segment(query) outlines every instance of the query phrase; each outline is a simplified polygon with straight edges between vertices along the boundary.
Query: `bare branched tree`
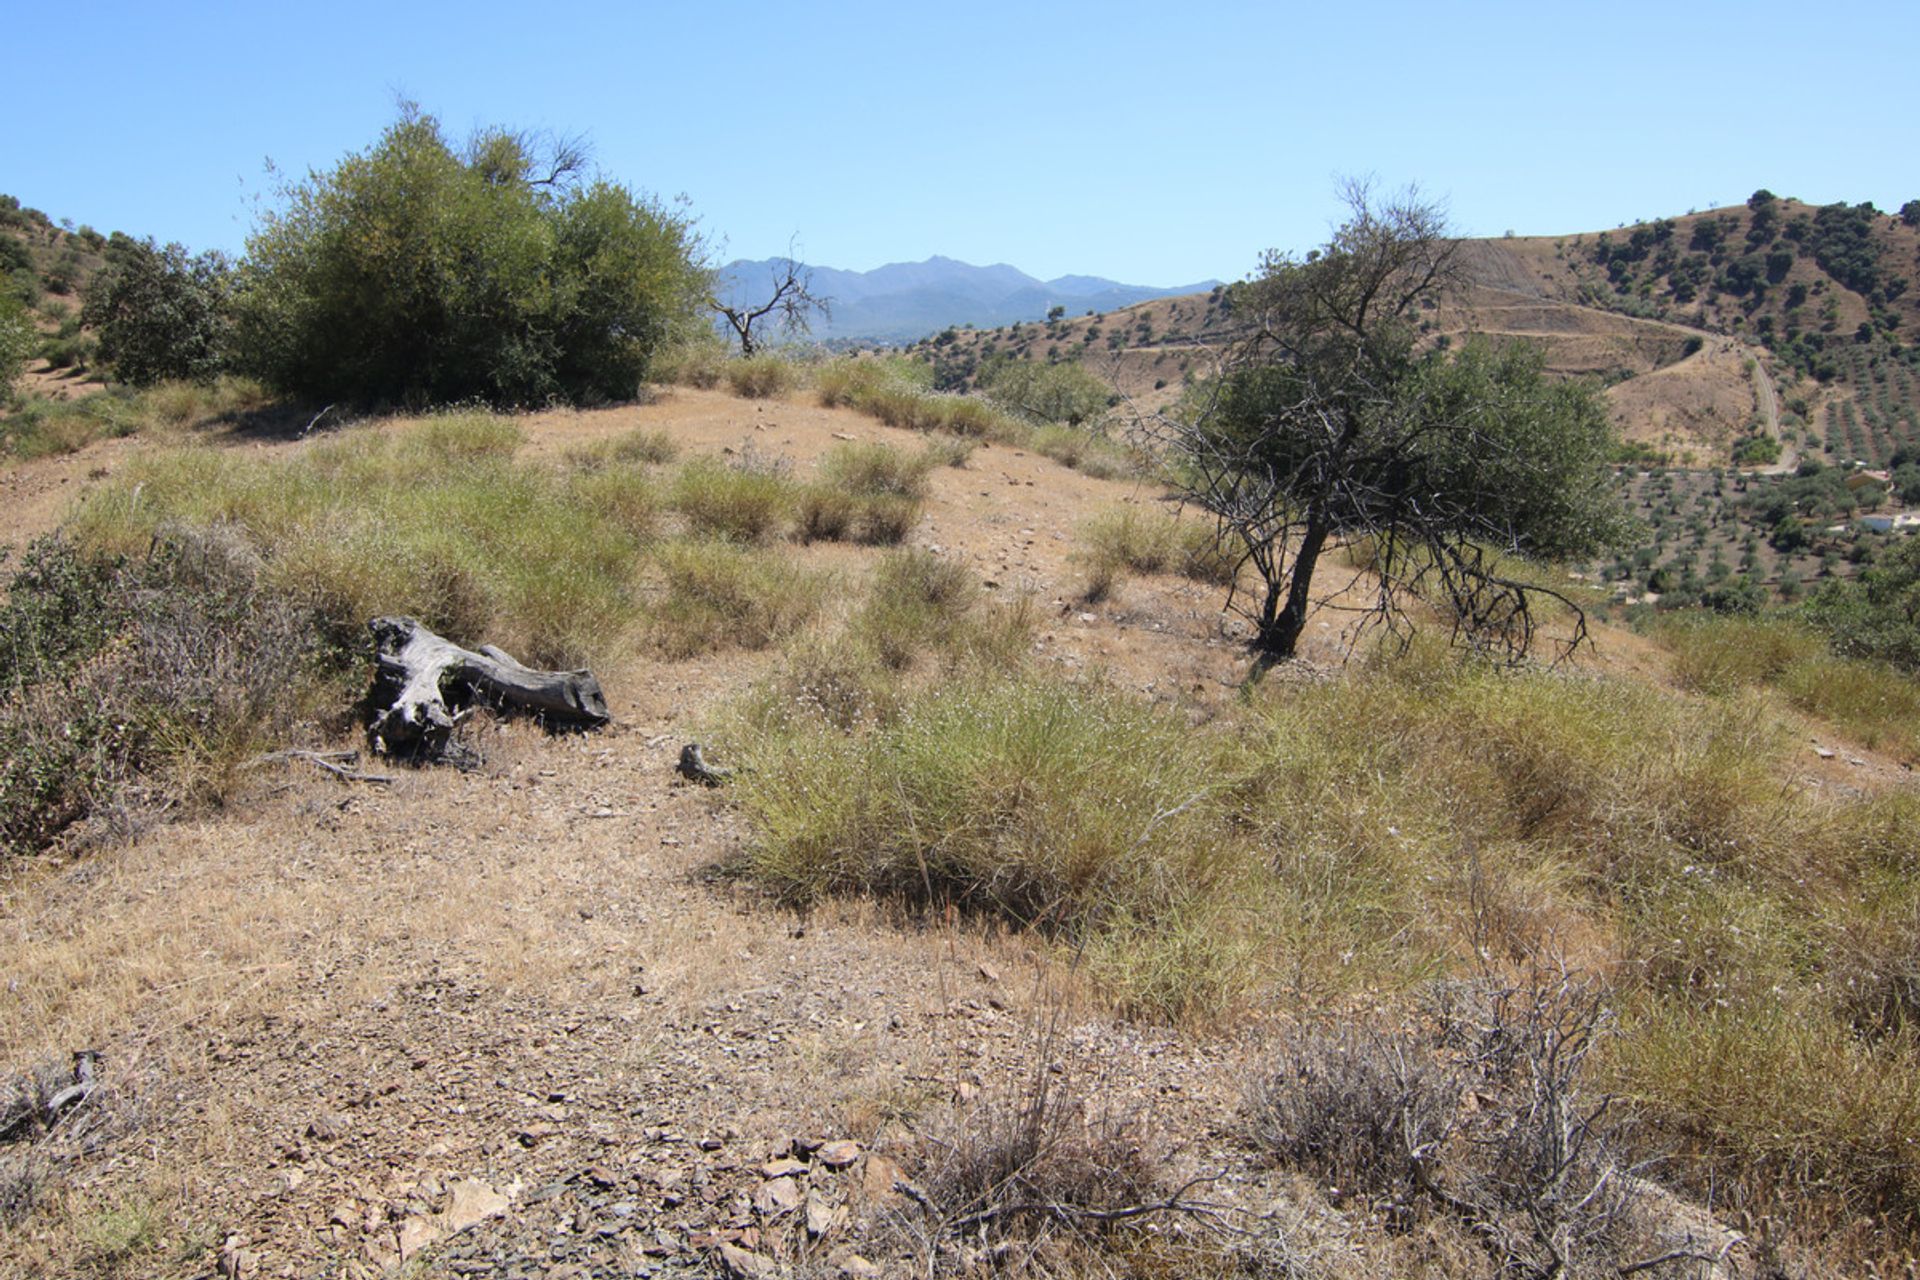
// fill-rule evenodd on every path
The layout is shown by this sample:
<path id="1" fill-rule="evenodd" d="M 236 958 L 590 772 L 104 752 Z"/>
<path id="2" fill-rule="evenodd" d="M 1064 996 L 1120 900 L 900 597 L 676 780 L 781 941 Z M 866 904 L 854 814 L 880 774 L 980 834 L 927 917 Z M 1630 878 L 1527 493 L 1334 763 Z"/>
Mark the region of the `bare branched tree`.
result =
<path id="1" fill-rule="evenodd" d="M 1269 251 L 1254 278 L 1231 291 L 1240 334 L 1198 398 L 1145 424 L 1174 457 L 1180 497 L 1214 515 L 1220 536 L 1258 581 L 1231 591 L 1227 608 L 1252 622 L 1260 668 L 1293 656 L 1312 605 L 1368 585 L 1360 619 L 1404 634 L 1407 601 L 1421 598 L 1445 611 L 1461 635 L 1517 656 L 1536 638 L 1535 596 L 1556 598 L 1572 610 L 1571 646 L 1584 638 L 1585 616 L 1565 595 L 1530 578 L 1508 556 L 1555 557 L 1588 552 L 1613 540 L 1625 521 L 1605 475 L 1612 431 L 1595 388 L 1545 379 L 1541 357 L 1529 347 L 1470 344 L 1456 355 L 1421 341 L 1421 322 L 1461 281 L 1458 248 L 1438 208 L 1411 191 L 1377 202 L 1364 182 L 1343 189 L 1350 216 L 1325 246 L 1301 258 Z M 1345 545 L 1356 571 L 1333 591 L 1315 596 L 1316 574 L 1332 545 Z"/>
<path id="2" fill-rule="evenodd" d="M 817 313 L 824 319 L 831 319 L 831 299 L 814 293 L 811 269 L 793 258 L 790 245 L 788 256 L 769 263 L 769 295 L 761 302 L 731 304 L 717 295 L 711 300 L 715 311 L 726 320 L 739 342 L 742 356 L 752 356 L 760 339 L 754 326 L 771 315 L 780 331 L 792 337 L 810 332 L 811 315 Z"/>

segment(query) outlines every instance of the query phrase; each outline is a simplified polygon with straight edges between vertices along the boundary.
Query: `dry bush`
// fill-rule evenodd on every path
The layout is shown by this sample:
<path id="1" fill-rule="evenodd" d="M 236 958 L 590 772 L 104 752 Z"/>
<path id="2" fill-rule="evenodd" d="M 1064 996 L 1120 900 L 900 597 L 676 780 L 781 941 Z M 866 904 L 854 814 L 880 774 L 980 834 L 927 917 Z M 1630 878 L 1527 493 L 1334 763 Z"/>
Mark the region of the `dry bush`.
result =
<path id="1" fill-rule="evenodd" d="M 1162 1171 L 1145 1156 L 1149 1137 L 1137 1117 L 1091 1095 L 1069 1074 L 1055 1075 L 1043 1062 L 1016 1094 L 956 1108 L 921 1138 L 920 1179 L 941 1234 L 953 1234 L 987 1245 L 1010 1237 L 1030 1240 L 1058 1233 L 1099 1235 L 1121 1214 L 1159 1203 L 1167 1191 Z"/>
<path id="2" fill-rule="evenodd" d="M 747 398 L 766 399 L 784 395 L 804 384 L 804 372 L 799 365 L 781 356 L 764 354 L 730 360 L 724 367 L 723 374 L 730 390 L 736 395 Z"/>
<path id="3" fill-rule="evenodd" d="M 1608 1098 L 1591 1092 L 1586 1082 L 1587 1058 L 1613 1025 L 1606 992 L 1592 981 L 1541 958 L 1513 981 L 1484 976 L 1433 988 L 1433 1035 L 1354 1028 L 1298 1032 L 1283 1040 L 1249 1092 L 1250 1134 L 1259 1146 L 1283 1162 L 1331 1180 L 1336 1196 L 1359 1195 L 1392 1225 L 1408 1228 L 1425 1215 L 1439 1215 L 1471 1231 L 1500 1272 L 1542 1277 L 1611 1275 L 1672 1252 L 1674 1267 L 1706 1255 L 1640 1227 L 1648 1188 L 1622 1163 Z"/>
<path id="4" fill-rule="evenodd" d="M 1416 1187 L 1411 1151 L 1426 1148 L 1445 1137 L 1452 1127 L 1461 1087 L 1457 1078 L 1437 1066 L 1417 1045 L 1351 1025 L 1337 1028 L 1299 1028 L 1280 1039 L 1248 1091 L 1249 1135 L 1259 1149 L 1289 1166 L 1310 1170 L 1325 1180 L 1335 1201 L 1355 1195 L 1396 1216 L 1408 1214 Z"/>
<path id="5" fill-rule="evenodd" d="M 39 544 L 9 589 L 0 662 L 0 852 L 36 849 L 87 814 L 125 803 L 136 784 L 154 803 L 194 805 L 225 798 L 244 762 L 304 714 L 310 689 L 323 674 L 321 633 L 312 613 L 289 596 L 261 586 L 259 558 L 233 529 L 165 528 L 144 560 L 117 563 L 87 559 L 62 542 Z"/>

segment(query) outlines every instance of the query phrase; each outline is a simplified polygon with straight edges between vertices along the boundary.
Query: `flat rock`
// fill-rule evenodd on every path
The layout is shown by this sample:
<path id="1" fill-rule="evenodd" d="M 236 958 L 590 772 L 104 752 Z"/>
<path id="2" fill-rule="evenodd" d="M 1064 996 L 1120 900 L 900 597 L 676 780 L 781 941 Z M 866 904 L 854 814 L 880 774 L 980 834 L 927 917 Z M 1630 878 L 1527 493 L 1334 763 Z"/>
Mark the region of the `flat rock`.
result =
<path id="1" fill-rule="evenodd" d="M 805 1223 L 808 1236 L 813 1239 L 818 1239 L 828 1234 L 835 1224 L 837 1215 L 834 1206 L 818 1193 L 811 1192 L 806 1196 L 805 1209 Z"/>
<path id="2" fill-rule="evenodd" d="M 439 1225 L 446 1234 L 456 1234 L 486 1219 L 506 1213 L 510 1206 L 510 1201 L 485 1183 L 475 1180 L 455 1180 L 448 1184 L 450 1195 L 448 1206 L 439 1217 Z"/>
<path id="3" fill-rule="evenodd" d="M 900 1197 L 895 1185 L 902 1173 L 898 1165 L 882 1156 L 869 1154 L 862 1175 L 862 1190 L 869 1201 L 876 1203 L 888 1203 Z"/>
<path id="4" fill-rule="evenodd" d="M 730 1244 L 721 1244 L 720 1251 L 722 1265 L 726 1274 L 739 1280 L 776 1280 L 779 1273 L 778 1265 L 770 1258 Z"/>
<path id="5" fill-rule="evenodd" d="M 772 1217 L 791 1212 L 800 1207 L 804 1199 L 804 1195 L 795 1179 L 786 1176 L 767 1180 L 752 1195 L 753 1208 L 763 1216 Z"/>
<path id="6" fill-rule="evenodd" d="M 852 1165 L 859 1158 L 861 1151 L 859 1144 L 852 1140 L 839 1140 L 823 1144 L 816 1153 L 816 1160 L 830 1168 L 839 1169 Z"/>

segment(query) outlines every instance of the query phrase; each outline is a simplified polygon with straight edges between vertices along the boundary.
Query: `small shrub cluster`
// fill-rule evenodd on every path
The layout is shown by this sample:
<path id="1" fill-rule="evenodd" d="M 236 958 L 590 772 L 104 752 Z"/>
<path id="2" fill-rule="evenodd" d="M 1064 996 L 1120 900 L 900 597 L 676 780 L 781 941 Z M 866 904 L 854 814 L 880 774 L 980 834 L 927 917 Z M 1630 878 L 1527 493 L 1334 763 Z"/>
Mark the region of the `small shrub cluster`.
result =
<path id="1" fill-rule="evenodd" d="M 228 529 L 168 529 L 143 560 L 92 558 L 61 541 L 36 542 L 11 580 L 0 624 L 0 854 L 30 851 L 50 842 L 75 821 L 146 794 L 152 802 L 197 806 L 228 794 L 244 761 L 303 713 L 306 692 L 321 670 L 324 655 L 306 610 L 285 594 L 264 588 L 252 549 Z"/>
<path id="2" fill-rule="evenodd" d="M 586 470 L 637 465 L 663 465 L 677 459 L 680 449 L 679 443 L 664 429 L 635 428 L 619 435 L 598 440 L 572 451 L 568 457 L 576 466 Z"/>
<path id="3" fill-rule="evenodd" d="M 657 559 L 666 583 L 665 594 L 652 613 L 652 636 L 666 657 L 681 658 L 723 648 L 764 649 L 797 632 L 823 604 L 827 583 L 822 576 L 801 571 L 774 553 L 725 541 L 669 543 L 661 548 Z"/>
<path id="4" fill-rule="evenodd" d="M 928 477 L 943 455 L 931 449 L 914 456 L 880 443 L 839 445 L 822 459 L 817 479 L 803 488 L 798 497 L 798 536 L 807 541 L 849 539 L 866 544 L 897 544 L 905 539 L 919 519 L 921 507 L 930 489 Z"/>
<path id="5" fill-rule="evenodd" d="M 783 469 L 750 465 L 728 465 L 710 458 L 696 458 L 680 469 L 671 486 L 671 504 L 696 534 L 744 543 L 764 543 L 780 532 L 793 508 L 796 487 Z"/>
<path id="6" fill-rule="evenodd" d="M 758 354 L 729 360 L 723 367 L 722 374 L 732 394 L 751 399 L 765 399 L 782 397 L 799 388 L 805 379 L 800 366 L 781 356 L 772 354 Z"/>

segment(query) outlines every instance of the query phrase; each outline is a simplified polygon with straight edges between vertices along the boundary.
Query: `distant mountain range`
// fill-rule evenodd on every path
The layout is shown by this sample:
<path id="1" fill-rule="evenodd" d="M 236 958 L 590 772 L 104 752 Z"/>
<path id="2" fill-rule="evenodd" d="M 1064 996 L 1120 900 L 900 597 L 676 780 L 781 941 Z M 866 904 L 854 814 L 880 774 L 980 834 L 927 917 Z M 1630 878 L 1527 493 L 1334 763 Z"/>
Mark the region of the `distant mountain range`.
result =
<path id="1" fill-rule="evenodd" d="M 1070 313 L 1104 312 L 1151 299 L 1207 291 L 1217 282 L 1211 280 L 1169 288 L 1129 285 L 1094 276 L 1070 275 L 1044 282 L 1004 263 L 982 267 L 935 255 L 922 262 L 889 264 L 864 273 L 812 266 L 812 291 L 831 301 L 831 320 L 813 319 L 812 338 L 909 342 L 958 324 L 991 327 L 1044 318 L 1052 306 L 1065 306 Z M 721 268 L 720 293 L 729 306 L 761 301 L 768 297 L 784 259 L 736 260 Z"/>

